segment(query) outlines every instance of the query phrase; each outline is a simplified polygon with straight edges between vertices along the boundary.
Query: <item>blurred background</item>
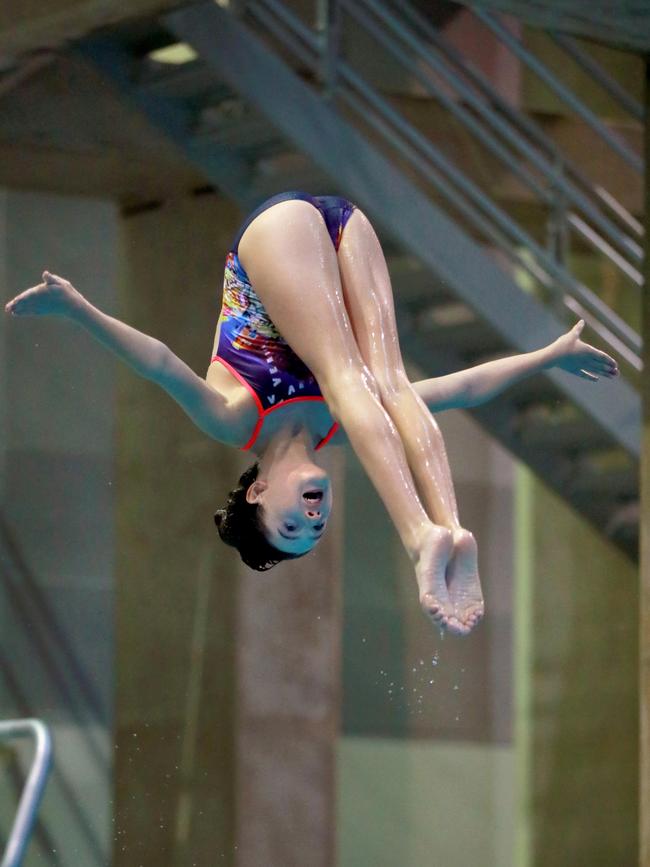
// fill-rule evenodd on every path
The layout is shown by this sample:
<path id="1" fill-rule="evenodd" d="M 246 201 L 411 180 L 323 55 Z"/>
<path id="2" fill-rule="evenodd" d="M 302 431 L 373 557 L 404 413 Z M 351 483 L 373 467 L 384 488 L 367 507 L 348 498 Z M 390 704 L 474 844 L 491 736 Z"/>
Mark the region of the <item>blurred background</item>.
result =
<path id="1" fill-rule="evenodd" d="M 24 862 L 27 867 L 429 867 L 605 867 L 650 864 L 650 850 L 639 846 L 639 658 L 640 611 L 639 556 L 641 420 L 644 176 L 645 54 L 650 46 L 650 15 L 632 4 L 487 0 L 475 6 L 417 0 L 219 0 L 189 5 L 163 0 L 11 0 L 0 8 L 0 280 L 4 303 L 50 270 L 68 279 L 99 308 L 164 341 L 201 376 L 207 369 L 220 305 L 224 256 L 244 216 L 267 196 L 289 189 L 346 196 L 363 208 L 380 234 L 393 282 L 403 353 L 413 380 L 544 346 L 583 316 L 586 339 L 618 358 L 622 377 L 593 384 L 554 370 L 530 379 L 476 410 L 440 413 L 463 521 L 478 537 L 486 619 L 469 638 L 440 637 L 420 611 L 412 568 L 378 498 L 349 447 L 334 447 L 323 453 L 337 493 L 330 531 L 312 555 L 264 573 L 251 573 L 217 537 L 212 516 L 251 458 L 207 440 L 157 386 L 134 376 L 77 326 L 62 320 L 0 319 L 0 719 L 37 717 L 52 729 L 55 760 Z M 0 836 L 7 842 L 34 748 L 23 741 L 0 743 Z"/>

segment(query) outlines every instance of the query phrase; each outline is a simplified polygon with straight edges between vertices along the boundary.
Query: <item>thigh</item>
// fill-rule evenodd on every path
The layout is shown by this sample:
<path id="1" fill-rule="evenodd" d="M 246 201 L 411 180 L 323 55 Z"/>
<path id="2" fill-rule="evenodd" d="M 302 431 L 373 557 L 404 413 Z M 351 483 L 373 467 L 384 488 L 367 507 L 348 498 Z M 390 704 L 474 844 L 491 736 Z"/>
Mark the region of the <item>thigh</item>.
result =
<path id="1" fill-rule="evenodd" d="M 344 370 L 358 371 L 364 366 L 344 301 L 337 256 L 321 214 L 313 205 L 304 201 L 292 200 L 277 204 L 265 211 L 248 226 L 239 243 L 239 257 L 254 289 L 278 330 L 293 350 L 313 372 L 322 388 L 324 380 L 331 382 Z"/>
<path id="2" fill-rule="evenodd" d="M 399 344 L 392 289 L 388 269 L 380 243 L 370 222 L 363 212 L 356 209 L 346 224 L 338 251 L 338 260 L 345 303 L 362 357 L 382 390 L 398 389 L 408 381 Z"/>

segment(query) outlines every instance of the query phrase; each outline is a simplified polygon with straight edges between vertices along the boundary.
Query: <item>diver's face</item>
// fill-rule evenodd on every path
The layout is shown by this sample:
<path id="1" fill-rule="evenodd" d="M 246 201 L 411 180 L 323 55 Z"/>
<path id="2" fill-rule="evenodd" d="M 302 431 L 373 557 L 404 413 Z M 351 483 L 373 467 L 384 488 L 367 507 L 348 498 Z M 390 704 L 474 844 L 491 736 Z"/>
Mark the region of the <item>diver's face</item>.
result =
<path id="1" fill-rule="evenodd" d="M 332 493 L 330 481 L 326 472 L 315 465 L 290 471 L 283 477 L 275 477 L 269 482 L 258 480 L 251 485 L 247 493 L 247 501 L 258 503 L 262 510 L 262 520 L 269 543 L 283 552 L 305 554 L 313 548 L 324 532 L 332 508 Z"/>

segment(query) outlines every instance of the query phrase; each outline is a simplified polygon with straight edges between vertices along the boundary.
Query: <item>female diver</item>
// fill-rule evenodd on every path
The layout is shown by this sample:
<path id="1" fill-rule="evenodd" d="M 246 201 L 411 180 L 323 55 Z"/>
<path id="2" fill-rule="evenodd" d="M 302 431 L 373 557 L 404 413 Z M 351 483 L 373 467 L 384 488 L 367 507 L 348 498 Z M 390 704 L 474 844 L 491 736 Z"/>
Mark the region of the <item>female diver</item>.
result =
<path id="1" fill-rule="evenodd" d="M 245 220 L 226 259 L 223 304 L 217 327 L 212 358 L 205 379 L 200 378 L 164 344 L 99 311 L 67 281 L 45 270 L 41 283 L 17 295 L 4 309 L 14 315 L 58 315 L 77 322 L 142 376 L 160 385 L 207 435 L 223 443 L 254 452 L 258 460 L 241 477 L 226 506 L 214 516 L 222 539 L 238 548 L 243 560 L 253 568 L 266 569 L 281 560 L 308 554 L 323 533 L 332 507 L 332 489 L 327 474 L 318 464 L 319 449 L 348 440 L 378 492 L 413 563 L 423 610 L 439 628 L 465 635 L 481 620 L 484 611 L 474 536 L 461 526 L 444 444 L 432 412 L 481 404 L 514 382 L 543 369 L 557 367 L 591 380 L 618 374 L 615 360 L 580 340 L 583 321 L 553 343 L 537 351 L 488 362 L 460 372 L 411 384 L 407 377 L 399 348 L 390 278 L 378 239 L 365 213 L 344 198 L 289 192 L 269 198 Z"/>

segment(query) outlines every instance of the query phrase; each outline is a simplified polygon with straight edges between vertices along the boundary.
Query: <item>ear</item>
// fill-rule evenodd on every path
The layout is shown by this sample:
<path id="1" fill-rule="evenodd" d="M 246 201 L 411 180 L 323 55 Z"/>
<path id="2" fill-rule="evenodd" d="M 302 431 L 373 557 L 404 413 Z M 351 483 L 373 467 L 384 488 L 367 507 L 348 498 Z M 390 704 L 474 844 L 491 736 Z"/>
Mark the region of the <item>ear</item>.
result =
<path id="1" fill-rule="evenodd" d="M 253 504 L 258 502 L 260 494 L 268 487 L 267 482 L 260 480 L 255 480 L 249 487 L 246 493 L 246 502 Z"/>

